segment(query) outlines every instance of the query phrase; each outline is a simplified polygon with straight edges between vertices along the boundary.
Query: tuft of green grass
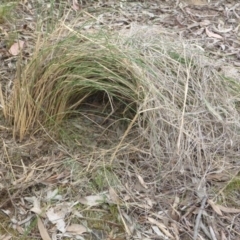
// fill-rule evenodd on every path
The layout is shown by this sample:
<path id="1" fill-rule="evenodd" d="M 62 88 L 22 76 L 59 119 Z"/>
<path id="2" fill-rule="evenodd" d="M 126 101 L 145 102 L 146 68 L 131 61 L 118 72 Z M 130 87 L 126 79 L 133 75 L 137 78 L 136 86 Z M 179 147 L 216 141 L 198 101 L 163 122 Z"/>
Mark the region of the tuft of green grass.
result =
<path id="1" fill-rule="evenodd" d="M 239 197 L 240 189 L 240 178 L 238 174 L 237 176 L 232 179 L 231 180 L 227 185 L 224 190 L 223 192 L 225 199 L 226 203 L 230 206 L 232 206 L 238 208 L 240 207 Z"/>
<path id="2" fill-rule="evenodd" d="M 11 2 L 7 1 L 4 3 L 4 0 L 0 5 L 0 24 L 4 23 L 12 18 L 12 11 L 16 5 L 17 1 L 13 2 L 12 0 Z"/>

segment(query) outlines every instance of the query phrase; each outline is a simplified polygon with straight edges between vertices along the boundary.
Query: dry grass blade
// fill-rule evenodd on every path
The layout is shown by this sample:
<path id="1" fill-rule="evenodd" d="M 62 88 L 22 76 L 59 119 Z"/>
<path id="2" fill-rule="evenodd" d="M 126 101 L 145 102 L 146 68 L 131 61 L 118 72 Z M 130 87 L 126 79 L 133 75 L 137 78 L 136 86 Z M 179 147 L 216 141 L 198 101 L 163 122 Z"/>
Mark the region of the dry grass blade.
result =
<path id="1" fill-rule="evenodd" d="M 3 113 L 5 118 L 7 117 L 6 109 L 5 105 L 5 101 L 3 95 L 2 87 L 0 83 L 0 102 Z"/>

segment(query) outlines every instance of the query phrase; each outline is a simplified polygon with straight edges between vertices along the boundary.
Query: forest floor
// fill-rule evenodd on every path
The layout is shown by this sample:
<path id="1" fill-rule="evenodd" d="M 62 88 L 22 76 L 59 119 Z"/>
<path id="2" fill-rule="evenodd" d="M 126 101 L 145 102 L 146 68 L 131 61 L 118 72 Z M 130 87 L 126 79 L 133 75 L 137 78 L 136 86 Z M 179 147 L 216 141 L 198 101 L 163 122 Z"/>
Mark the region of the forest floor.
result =
<path id="1" fill-rule="evenodd" d="M 21 1 L 3 1 L 0 6 L 0 79 L 1 88 L 0 101 L 1 107 L 0 118 L 1 148 L 0 173 L 0 240 L 15 239 L 113 239 L 117 240 L 130 239 L 177 239 L 181 240 L 196 239 L 240 239 L 240 203 L 239 199 L 240 189 L 240 139 L 238 125 L 240 118 L 239 97 L 235 90 L 240 89 L 238 81 L 240 77 L 240 5 L 237 1 L 219 0 L 199 0 L 103 1 L 23 0 Z M 165 116 L 165 111 L 160 116 L 166 121 L 160 124 L 157 132 L 163 129 L 162 138 L 156 136 L 141 123 L 137 124 L 136 118 L 132 117 L 130 123 L 115 124 L 114 120 L 88 113 L 87 105 L 80 109 L 83 113 L 81 118 L 61 122 L 60 128 L 64 129 L 59 135 L 48 129 L 40 119 L 41 131 L 27 131 L 23 133 L 17 128 L 16 118 L 20 117 L 11 104 L 17 79 L 27 77 L 23 69 L 31 62 L 36 61 L 36 51 L 47 36 L 54 43 L 53 34 L 58 38 L 66 36 L 66 32 L 74 33 L 79 30 L 85 39 L 92 41 L 88 34 L 102 32 L 111 39 L 113 35 L 121 40 L 121 36 L 133 36 L 137 32 L 145 32 L 143 48 L 148 47 L 148 38 L 163 36 L 163 44 L 174 45 L 195 46 L 196 52 L 201 51 L 209 60 L 201 64 L 222 73 L 229 82 L 218 86 L 218 82 L 198 87 L 207 89 L 198 94 L 197 85 L 188 86 L 190 90 L 194 89 L 199 108 L 190 109 L 179 106 L 179 112 Z M 166 97 L 183 99 L 186 106 L 186 87 L 182 83 L 182 91 L 174 89 L 176 96 L 169 91 L 177 85 L 164 83 L 166 89 L 161 92 Z M 198 138 L 187 125 L 187 120 L 183 121 L 185 110 L 187 119 L 190 113 L 196 114 L 195 119 L 205 118 L 203 123 L 193 120 L 188 124 L 199 133 Z M 104 111 L 105 106 L 91 98 L 87 101 L 94 111 Z M 208 89 L 211 93 L 215 109 L 204 102 L 203 93 Z M 96 100 L 107 101 L 110 106 L 108 110 L 113 112 L 112 98 L 96 95 Z M 174 57 L 175 61 L 167 64 L 164 74 L 169 77 L 170 66 L 180 59 Z M 193 66 L 198 81 L 206 76 Z M 222 86 L 231 85 L 234 80 L 234 86 L 227 94 Z M 144 134 L 152 134 L 146 141 L 139 136 L 139 130 Z M 150 110 L 142 107 L 139 116 Z M 23 116 L 20 123 L 27 122 L 28 115 Z M 156 149 L 158 145 L 162 147 L 158 158 Z M 224 113 L 225 101 L 228 108 Z M 172 129 L 179 131 L 175 136 Z"/>

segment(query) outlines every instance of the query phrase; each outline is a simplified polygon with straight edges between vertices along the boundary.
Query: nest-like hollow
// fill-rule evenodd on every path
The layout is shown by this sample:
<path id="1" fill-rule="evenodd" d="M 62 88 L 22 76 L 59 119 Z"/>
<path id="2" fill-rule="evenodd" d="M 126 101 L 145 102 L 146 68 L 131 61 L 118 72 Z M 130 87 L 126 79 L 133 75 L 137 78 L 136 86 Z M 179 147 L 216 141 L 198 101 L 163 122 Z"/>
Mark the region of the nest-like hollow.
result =
<path id="1" fill-rule="evenodd" d="M 99 123 L 105 123 L 116 120 L 120 119 L 124 119 L 130 121 L 134 116 L 137 112 L 137 102 L 130 102 L 129 100 L 125 100 L 124 97 L 120 96 L 116 97 L 109 94 L 103 91 L 97 91 L 84 98 L 80 103 L 78 101 L 79 99 L 75 97 L 69 100 L 69 106 L 74 106 L 70 112 L 72 117 L 80 115 L 83 113 L 86 114 L 93 115 L 97 118 Z"/>

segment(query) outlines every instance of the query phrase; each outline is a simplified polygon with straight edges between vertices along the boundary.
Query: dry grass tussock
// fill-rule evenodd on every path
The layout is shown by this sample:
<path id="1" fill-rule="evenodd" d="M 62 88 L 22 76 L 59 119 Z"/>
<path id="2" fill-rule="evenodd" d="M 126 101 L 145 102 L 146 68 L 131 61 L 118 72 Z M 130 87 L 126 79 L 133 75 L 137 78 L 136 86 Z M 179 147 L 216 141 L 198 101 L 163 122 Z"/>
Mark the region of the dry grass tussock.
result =
<path id="1" fill-rule="evenodd" d="M 220 66 L 216 66 L 203 56 L 196 46 L 191 46 L 183 42 L 170 43 L 163 37 L 146 29 L 138 30 L 129 36 L 111 36 L 106 33 L 82 34 L 62 25 L 47 38 L 38 39 L 33 57 L 27 66 L 19 70 L 17 77 L 7 110 L 9 119 L 14 122 L 14 134 L 22 139 L 27 132 L 34 131 L 39 128 L 39 122 L 46 127 L 60 123 L 66 117 L 76 115 L 80 112 L 92 107 L 97 109 L 100 105 L 104 104 L 106 109 L 93 112 L 97 114 L 103 113 L 106 119 L 115 113 L 119 113 L 118 117 L 129 117 L 137 122 L 139 134 L 146 139 L 151 150 L 151 155 L 159 161 L 168 163 L 172 160 L 182 168 L 190 163 L 196 173 L 203 175 L 210 170 L 210 166 L 214 168 L 216 158 L 219 166 L 219 158 L 226 157 L 229 149 L 232 157 L 233 149 L 238 149 L 239 139 L 239 83 L 233 79 L 226 78 L 218 70 Z M 151 39 L 148 34 L 152 34 Z"/>
<path id="2" fill-rule="evenodd" d="M 200 199 L 205 196 L 211 198 L 217 197 L 207 183 L 207 176 L 211 174 L 230 170 L 238 164 L 238 152 L 240 141 L 240 85 L 238 81 L 224 76 L 219 67 L 204 56 L 200 48 L 196 45 L 166 37 L 154 30 L 142 28 L 129 33 L 111 34 L 104 32 L 85 33 L 84 31 L 74 31 L 74 25 L 70 28 L 61 23 L 54 32 L 46 37 L 39 37 L 32 58 L 26 66 L 20 67 L 12 92 L 7 101 L 6 111 L 9 121 L 13 123 L 15 137 L 22 139 L 30 134 L 35 134 L 43 129 L 50 134 L 59 132 L 63 130 L 67 132 L 68 122 L 79 117 L 89 118 L 90 114 L 96 127 L 100 129 L 115 125 L 111 130 L 117 134 L 109 134 L 108 138 L 114 137 L 114 143 L 109 150 L 105 145 L 106 154 L 99 154 L 97 158 L 104 158 L 104 162 L 113 165 L 118 176 L 126 176 L 128 171 L 127 166 L 134 166 L 131 171 L 136 172 L 143 177 L 153 191 L 150 195 L 171 192 L 180 197 L 186 196 L 187 192 L 196 193 Z M 84 138 L 90 137 L 94 128 L 90 128 Z M 94 152 L 88 152 L 89 156 Z M 124 166 L 118 163 L 123 162 Z"/>

